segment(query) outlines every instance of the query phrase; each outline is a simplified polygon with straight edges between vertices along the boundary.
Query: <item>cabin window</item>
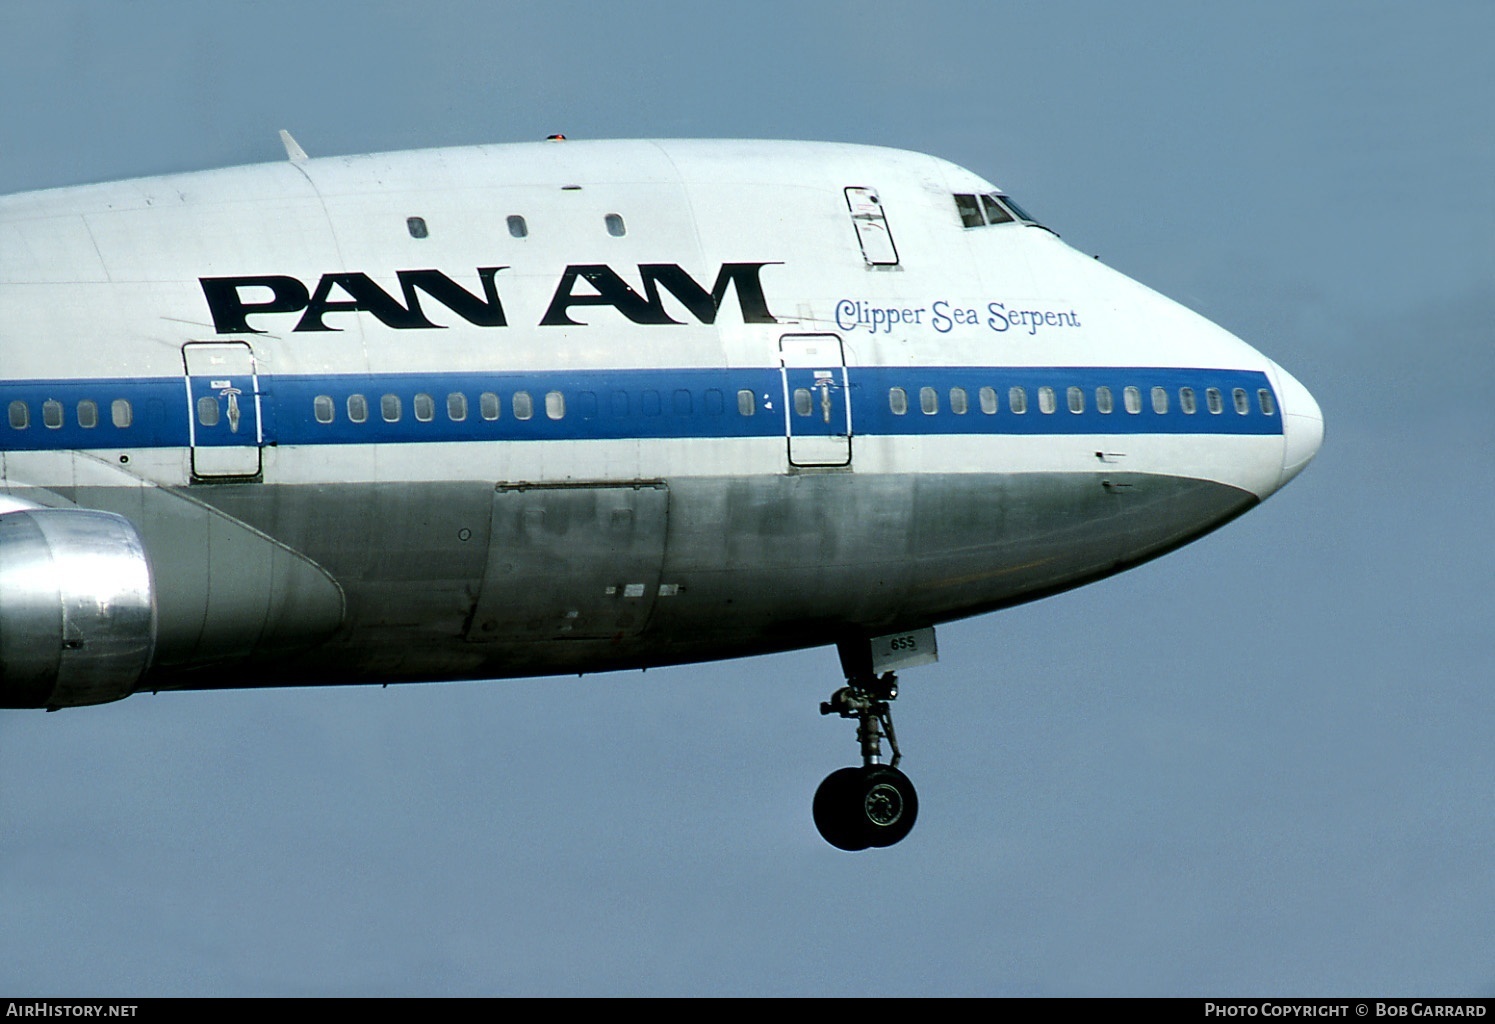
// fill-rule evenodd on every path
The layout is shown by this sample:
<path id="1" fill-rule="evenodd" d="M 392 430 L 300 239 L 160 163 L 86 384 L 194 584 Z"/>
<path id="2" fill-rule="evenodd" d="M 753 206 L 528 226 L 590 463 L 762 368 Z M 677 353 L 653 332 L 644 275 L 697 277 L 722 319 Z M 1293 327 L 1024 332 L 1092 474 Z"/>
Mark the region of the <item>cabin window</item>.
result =
<path id="1" fill-rule="evenodd" d="M 672 395 L 673 410 L 676 415 L 683 415 L 687 416 L 693 414 L 693 397 L 690 391 L 686 389 L 676 389 Z"/>
<path id="2" fill-rule="evenodd" d="M 623 237 L 626 233 L 626 227 L 623 219 L 621 215 L 615 213 L 611 213 L 606 215 L 604 219 L 606 228 L 609 235 L 613 237 Z"/>
<path id="3" fill-rule="evenodd" d="M 724 397 L 721 391 L 715 388 L 706 390 L 704 394 L 704 410 L 709 415 L 718 416 L 724 412 Z"/>
<path id="4" fill-rule="evenodd" d="M 25 402 L 17 400 L 10 403 L 8 409 L 9 424 L 11 428 L 19 430 L 26 429 L 29 425 L 29 408 Z"/>
<path id="5" fill-rule="evenodd" d="M 984 222 L 976 196 L 972 194 L 957 194 L 953 197 L 964 228 L 983 226 Z"/>
<path id="6" fill-rule="evenodd" d="M 613 390 L 610 395 L 611 415 L 621 418 L 626 417 L 630 414 L 630 399 L 628 393 L 620 390 Z"/>
<path id="7" fill-rule="evenodd" d="M 384 420 L 391 423 L 398 422 L 402 417 L 402 403 L 400 397 L 394 394 L 384 394 L 380 400 L 381 415 Z"/>
<path id="8" fill-rule="evenodd" d="M 921 411 L 926 415 L 933 415 L 939 412 L 937 390 L 928 386 L 920 388 L 920 403 Z"/>
<path id="9" fill-rule="evenodd" d="M 494 421 L 500 418 L 501 412 L 501 404 L 499 396 L 492 392 L 482 392 L 479 399 L 480 415 L 486 421 Z"/>
<path id="10" fill-rule="evenodd" d="M 1191 415 L 1195 413 L 1197 409 L 1196 397 L 1193 389 L 1188 387 L 1182 387 L 1179 393 L 1181 411 L 1186 414 Z"/>
<path id="11" fill-rule="evenodd" d="M 1026 389 L 1020 385 L 1009 388 L 1008 405 L 1013 414 L 1025 414 L 1027 408 Z"/>
<path id="12" fill-rule="evenodd" d="M 1052 414 L 1056 408 L 1056 401 L 1054 389 L 1048 386 L 1043 386 L 1039 388 L 1039 405 L 1040 411 L 1044 414 Z"/>
<path id="13" fill-rule="evenodd" d="M 531 395 L 526 391 L 517 391 L 512 398 L 512 411 L 515 418 L 522 421 L 530 420 L 533 415 L 533 401 Z"/>
<path id="14" fill-rule="evenodd" d="M 1260 389 L 1258 392 L 1259 405 L 1263 414 L 1269 416 L 1275 415 L 1275 403 L 1272 395 L 1270 391 L 1266 389 Z"/>
<path id="15" fill-rule="evenodd" d="M 1067 389 L 1067 402 L 1070 413 L 1077 414 L 1083 413 L 1085 406 L 1085 401 L 1083 389 L 1077 386 L 1072 386 Z"/>
<path id="16" fill-rule="evenodd" d="M 965 415 L 968 411 L 968 397 L 965 389 L 958 387 L 950 388 L 949 395 L 949 402 L 952 413 L 959 415 Z"/>
<path id="17" fill-rule="evenodd" d="M 1206 394 L 1207 407 L 1210 413 L 1218 415 L 1223 411 L 1223 400 L 1222 395 L 1219 389 L 1211 387 L 1207 389 Z"/>
<path id="18" fill-rule="evenodd" d="M 545 404 L 546 417 L 552 420 L 561 420 L 565 415 L 565 400 L 563 392 L 556 390 L 546 392 Z"/>
<path id="19" fill-rule="evenodd" d="M 812 397 L 808 388 L 796 388 L 793 392 L 793 404 L 796 415 L 807 417 L 812 414 Z"/>
<path id="20" fill-rule="evenodd" d="M 1154 386 L 1151 391 L 1151 398 L 1153 411 L 1157 414 L 1165 414 L 1168 412 L 1169 402 L 1168 393 L 1166 389 L 1160 386 Z"/>
<path id="21" fill-rule="evenodd" d="M 133 421 L 133 409 L 129 400 L 120 398 L 113 401 L 111 405 L 111 420 L 115 428 L 124 429 L 130 427 Z"/>
<path id="22" fill-rule="evenodd" d="M 319 395 L 314 398 L 314 417 L 317 423 L 328 424 L 333 422 L 335 415 L 335 407 L 332 398 L 326 395 Z"/>
<path id="23" fill-rule="evenodd" d="M 1247 415 L 1250 411 L 1249 399 L 1246 391 L 1242 388 L 1237 388 L 1233 390 L 1233 400 L 1236 412 L 1240 415 Z"/>
<path id="24" fill-rule="evenodd" d="M 212 427 L 218 424 L 220 416 L 220 407 L 216 396 L 206 395 L 197 399 L 197 415 L 199 423 L 206 427 Z"/>
<path id="25" fill-rule="evenodd" d="M 893 414 L 901 416 L 906 414 L 908 409 L 907 393 L 903 388 L 899 387 L 890 388 L 889 395 L 889 401 L 890 409 Z"/>
<path id="26" fill-rule="evenodd" d="M 43 425 L 49 429 L 60 429 L 63 425 L 65 413 L 62 403 L 56 400 L 48 400 L 43 403 L 42 409 Z"/>
<path id="27" fill-rule="evenodd" d="M 527 238 L 528 230 L 526 221 L 524 217 L 519 215 L 509 215 L 507 218 L 507 227 L 510 235 L 517 239 Z"/>
<path id="28" fill-rule="evenodd" d="M 1012 222 L 1014 217 L 996 201 L 996 197 L 991 195 L 982 195 L 982 201 L 988 224 L 996 224 Z"/>
<path id="29" fill-rule="evenodd" d="M 429 233 L 427 225 L 424 219 L 418 216 L 408 217 L 406 222 L 408 231 L 411 237 L 417 239 L 423 239 L 427 238 Z"/>
<path id="30" fill-rule="evenodd" d="M 652 416 L 659 415 L 662 409 L 661 397 L 657 391 L 652 389 L 645 389 L 641 395 L 641 414 Z"/>
<path id="31" fill-rule="evenodd" d="M 413 405 L 413 412 L 416 419 L 420 422 L 431 422 L 434 418 L 434 401 L 430 395 L 425 393 L 418 393 L 414 396 Z"/>
<path id="32" fill-rule="evenodd" d="M 457 422 L 465 421 L 467 414 L 467 402 L 464 393 L 455 392 L 448 394 L 446 401 L 447 416 L 450 421 Z"/>
<path id="33" fill-rule="evenodd" d="M 745 417 L 755 415 L 755 395 L 753 391 L 744 389 L 738 391 L 737 396 L 737 406 L 739 414 Z"/>
<path id="34" fill-rule="evenodd" d="M 979 392 L 979 401 L 982 412 L 987 415 L 994 415 L 998 410 L 998 401 L 997 394 L 994 388 L 990 387 L 982 387 Z"/>
<path id="35" fill-rule="evenodd" d="M 1101 386 L 1096 388 L 1095 397 L 1097 411 L 1102 414 L 1110 414 L 1114 411 L 1112 390 L 1107 386 Z"/>
<path id="36" fill-rule="evenodd" d="M 366 398 L 361 394 L 353 394 L 348 397 L 346 404 L 348 417 L 352 423 L 362 423 L 366 421 L 368 416 L 368 407 Z"/>
<path id="37" fill-rule="evenodd" d="M 595 393 L 590 391 L 583 391 L 577 394 L 577 410 L 582 419 L 589 421 L 596 419 L 598 412 L 598 402 Z"/>
<path id="38" fill-rule="evenodd" d="M 98 404 L 92 400 L 83 400 L 78 403 L 76 411 L 79 426 L 86 429 L 94 429 L 98 423 Z"/>
<path id="39" fill-rule="evenodd" d="M 1129 414 L 1139 414 L 1142 406 L 1140 391 L 1136 386 L 1129 386 L 1124 389 L 1124 403 L 1126 410 Z"/>

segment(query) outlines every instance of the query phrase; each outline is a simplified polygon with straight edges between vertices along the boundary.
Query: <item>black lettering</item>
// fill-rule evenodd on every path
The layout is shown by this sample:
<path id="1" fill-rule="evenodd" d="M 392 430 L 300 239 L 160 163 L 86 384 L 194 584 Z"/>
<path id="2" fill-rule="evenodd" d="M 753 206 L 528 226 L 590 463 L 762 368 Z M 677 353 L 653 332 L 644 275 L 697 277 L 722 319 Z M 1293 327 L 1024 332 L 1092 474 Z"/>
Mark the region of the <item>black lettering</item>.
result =
<path id="1" fill-rule="evenodd" d="M 392 329 L 443 329 L 429 319 L 421 307 L 421 292 L 475 327 L 506 327 L 507 320 L 494 278 L 505 266 L 476 268 L 483 295 L 474 294 L 440 271 L 431 269 L 397 271 L 404 305 L 361 271 L 322 275 L 313 293 L 297 278 L 280 275 L 199 279 L 218 334 L 267 333 L 248 324 L 250 315 L 302 312 L 294 332 L 339 331 L 323 322 L 326 314 L 367 312 Z M 643 290 L 642 296 L 606 264 L 568 265 L 540 325 L 585 326 L 568 315 L 574 306 L 611 306 L 633 323 L 648 325 L 681 324 L 665 311 L 661 288 L 680 302 L 699 323 L 714 324 L 729 290 L 735 288 L 744 323 L 777 323 L 767 306 L 760 278 L 761 268 L 774 263 L 723 263 L 709 292 L 677 264 L 639 264 Z M 246 288 L 269 289 L 268 300 L 246 303 L 240 292 Z M 596 294 L 574 294 L 578 279 L 584 279 Z M 333 289 L 340 289 L 344 297 L 333 298 Z"/>
<path id="2" fill-rule="evenodd" d="M 663 310 L 657 286 L 662 286 L 679 300 L 702 323 L 713 324 L 722 304 L 728 287 L 735 284 L 744 323 L 773 323 L 777 320 L 769 313 L 759 277 L 760 270 L 767 263 L 728 263 L 722 265 L 710 294 L 682 268 L 673 264 L 639 265 L 647 297 L 652 305 Z"/>
<path id="3" fill-rule="evenodd" d="M 397 273 L 408 308 L 418 316 L 422 316 L 417 290 L 423 290 L 431 297 L 470 323 L 484 327 L 505 327 L 507 323 L 494 280 L 497 272 L 508 267 L 477 268 L 485 298 L 480 299 L 435 269 L 402 271 Z"/>
<path id="4" fill-rule="evenodd" d="M 247 317 L 252 314 L 297 312 L 305 308 L 309 300 L 307 288 L 302 282 L 290 276 L 272 275 L 248 277 L 200 278 L 200 284 L 213 317 L 215 329 L 219 334 L 252 333 L 266 333 L 247 324 Z M 245 303 L 238 292 L 245 287 L 262 287 L 270 289 L 272 296 L 267 302 Z"/>
<path id="5" fill-rule="evenodd" d="M 663 312 L 656 293 L 651 301 L 640 296 L 607 265 L 568 265 L 540 325 L 559 325 L 586 326 L 567 315 L 571 306 L 587 305 L 594 306 L 611 305 L 636 324 L 679 324 Z M 583 278 L 597 290 L 597 295 L 573 295 L 577 278 Z"/>
<path id="6" fill-rule="evenodd" d="M 642 297 L 606 265 L 569 265 L 540 324 L 583 326 L 568 315 L 571 306 L 612 306 L 634 323 L 651 325 L 680 324 L 665 312 L 659 290 L 661 285 L 683 304 L 696 319 L 707 324 L 714 323 L 729 286 L 735 285 L 745 323 L 777 323 L 768 309 L 759 278 L 760 269 L 769 263 L 723 263 L 710 293 L 678 265 L 670 264 L 639 265 L 645 293 Z M 596 295 L 575 295 L 574 290 L 578 278 L 583 278 L 597 291 Z"/>
<path id="7" fill-rule="evenodd" d="M 417 304 L 407 309 L 386 293 L 364 273 L 325 274 L 306 306 L 306 312 L 293 330 L 300 332 L 340 330 L 325 325 L 321 318 L 330 312 L 369 312 L 387 326 L 398 329 L 431 328 L 437 326 L 425 318 Z M 350 300 L 331 300 L 330 295 L 333 287 L 338 287 L 350 296 Z"/>

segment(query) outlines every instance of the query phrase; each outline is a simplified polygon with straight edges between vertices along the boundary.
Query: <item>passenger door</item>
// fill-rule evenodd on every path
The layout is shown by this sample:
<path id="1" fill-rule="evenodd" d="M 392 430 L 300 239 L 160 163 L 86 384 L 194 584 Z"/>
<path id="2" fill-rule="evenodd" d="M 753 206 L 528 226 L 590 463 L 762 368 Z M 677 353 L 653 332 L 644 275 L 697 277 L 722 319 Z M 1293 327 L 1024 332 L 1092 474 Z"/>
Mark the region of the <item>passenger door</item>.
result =
<path id="1" fill-rule="evenodd" d="M 842 344 L 838 335 L 785 335 L 780 340 L 788 456 L 791 466 L 848 466 L 851 462 L 851 403 Z"/>
<path id="2" fill-rule="evenodd" d="M 187 393 L 190 413 L 189 428 L 193 477 L 206 480 L 253 478 L 261 472 L 261 447 L 265 439 L 262 425 L 261 384 L 251 347 L 243 342 L 193 342 L 183 346 Z"/>

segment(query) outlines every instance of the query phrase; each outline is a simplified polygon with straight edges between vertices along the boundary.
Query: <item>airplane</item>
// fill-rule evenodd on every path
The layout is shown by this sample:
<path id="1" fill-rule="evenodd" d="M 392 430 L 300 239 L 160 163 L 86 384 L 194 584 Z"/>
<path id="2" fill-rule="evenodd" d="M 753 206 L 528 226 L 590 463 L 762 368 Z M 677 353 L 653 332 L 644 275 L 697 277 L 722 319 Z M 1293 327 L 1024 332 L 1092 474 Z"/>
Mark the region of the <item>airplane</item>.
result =
<path id="1" fill-rule="evenodd" d="M 286 161 L 0 196 L 0 707 L 60 710 L 168 690 L 490 679 L 640 669 L 835 644 L 845 677 L 819 711 L 855 721 L 862 763 L 831 773 L 815 794 L 812 817 L 826 842 L 849 851 L 891 846 L 910 833 L 919 806 L 891 725 L 899 673 L 937 659 L 936 625 L 1057 594 L 1146 562 L 1227 524 L 1296 477 L 1322 445 L 1323 417 L 1309 390 L 1233 334 L 1073 248 L 990 180 L 934 156 L 866 145 L 756 141 L 547 141 L 312 159 L 285 132 Z"/>

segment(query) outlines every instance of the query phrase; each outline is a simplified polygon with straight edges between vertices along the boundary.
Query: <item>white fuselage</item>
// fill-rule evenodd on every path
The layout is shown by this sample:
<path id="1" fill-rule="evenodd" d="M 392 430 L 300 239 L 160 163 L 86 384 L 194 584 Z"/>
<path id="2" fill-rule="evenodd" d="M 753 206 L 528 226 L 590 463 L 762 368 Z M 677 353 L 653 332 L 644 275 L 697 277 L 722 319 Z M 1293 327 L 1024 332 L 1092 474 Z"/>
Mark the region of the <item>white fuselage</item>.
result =
<path id="1" fill-rule="evenodd" d="M 17 581 L 0 594 L 0 707 L 89 703 L 151 688 L 501 676 L 681 662 L 886 634 L 1020 602 L 1107 575 L 1202 535 L 1273 492 L 1311 460 L 1323 433 L 1318 406 L 1295 379 L 1233 335 L 1067 246 L 976 175 L 930 156 L 868 147 L 806 143 L 640 142 L 548 143 L 311 160 L 0 197 L 0 503 L 0 570 Z M 113 542 L 71 539 L 88 510 L 139 536 L 134 598 L 37 583 Z M 69 608 L 149 605 L 149 625 L 112 626 L 105 612 L 69 647 Z M 134 652 L 108 661 L 106 637 Z"/>

